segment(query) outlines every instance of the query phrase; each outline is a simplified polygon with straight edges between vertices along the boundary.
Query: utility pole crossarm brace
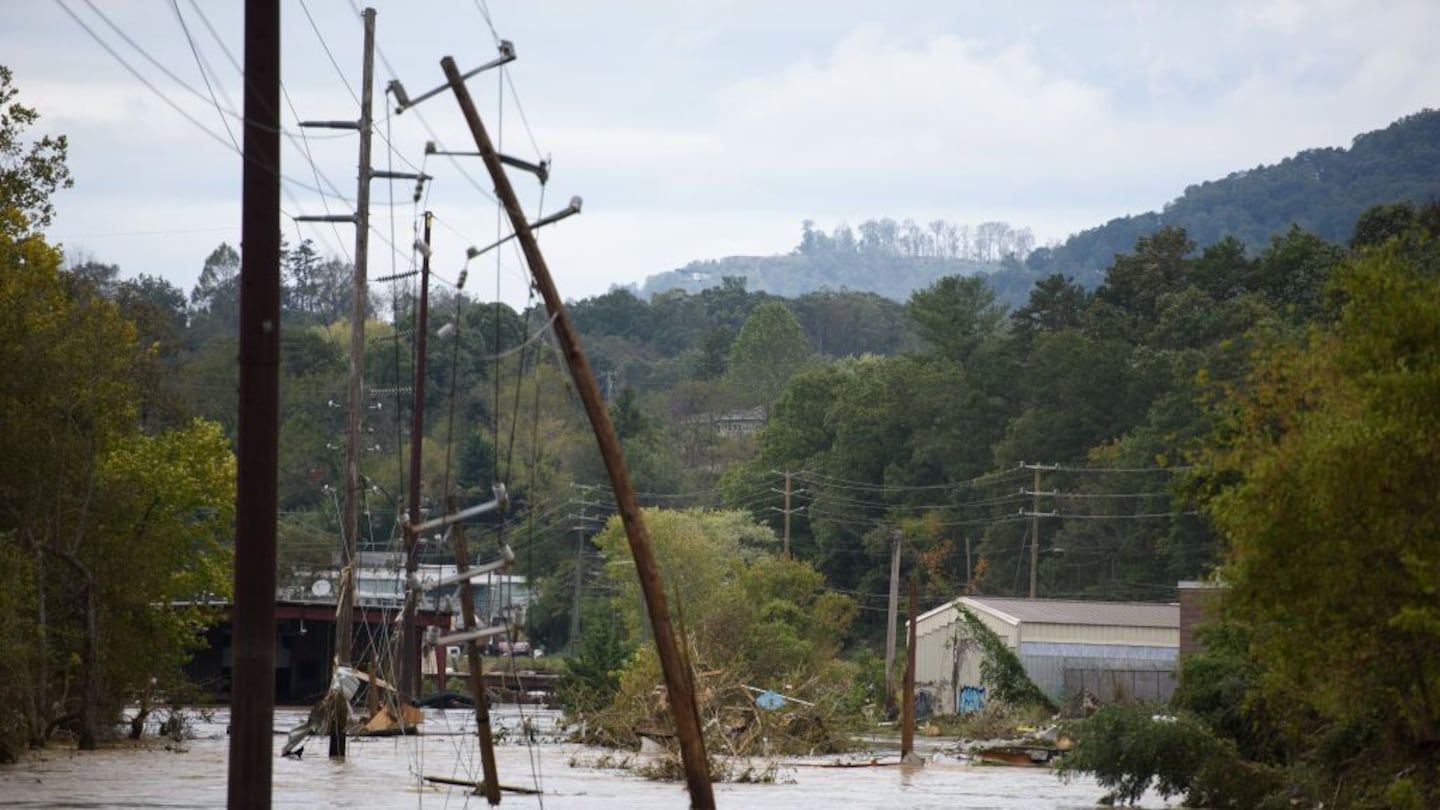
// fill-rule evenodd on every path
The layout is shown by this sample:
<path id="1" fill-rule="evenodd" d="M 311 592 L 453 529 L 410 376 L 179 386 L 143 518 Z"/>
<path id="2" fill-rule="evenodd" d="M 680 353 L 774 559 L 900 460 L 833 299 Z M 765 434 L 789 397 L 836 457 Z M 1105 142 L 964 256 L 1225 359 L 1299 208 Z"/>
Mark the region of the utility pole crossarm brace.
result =
<path id="1" fill-rule="evenodd" d="M 537 220 L 529 225 L 532 231 L 580 213 L 583 205 L 583 199 L 579 196 L 572 196 L 568 205 L 563 209 Z M 482 248 L 472 246 L 466 250 L 467 261 L 478 257 L 517 238 L 519 232 L 512 233 Z"/>
<path id="2" fill-rule="evenodd" d="M 496 636 L 508 634 L 510 627 L 502 624 L 490 627 L 441 636 L 435 640 L 435 646 L 450 646 Z"/>
<path id="3" fill-rule="evenodd" d="M 505 486 L 497 483 L 495 487 L 496 497 L 492 500 L 454 513 L 414 524 L 407 524 L 406 529 L 417 534 L 456 523 L 479 515 L 498 510 L 502 511 L 508 508 L 508 496 Z"/>
<path id="4" fill-rule="evenodd" d="M 369 175 L 375 179 L 408 179 L 426 181 L 432 180 L 434 178 L 428 174 L 420 173 L 400 172 L 385 170 L 373 170 Z"/>
<path id="5" fill-rule="evenodd" d="M 435 88 L 411 99 L 398 79 L 392 79 L 387 86 L 386 90 L 396 98 L 395 114 L 400 115 L 410 108 L 451 88 L 448 83 Z M 495 59 L 461 75 L 461 81 L 467 80 L 482 72 L 504 65 L 517 59 L 513 44 L 510 40 L 502 40 L 498 46 L 499 56 Z"/>
<path id="6" fill-rule="evenodd" d="M 420 583 L 412 580 L 408 583 L 412 589 L 427 592 L 435 589 L 470 580 L 491 573 L 508 568 L 514 563 L 515 555 L 510 546 L 504 545 L 501 549 L 502 556 L 497 560 L 471 568 L 431 581 Z"/>
<path id="7" fill-rule="evenodd" d="M 545 185 L 549 180 L 550 163 L 549 159 L 534 163 L 500 153 L 496 154 L 501 163 L 533 174 L 538 178 L 541 185 Z M 473 157 L 480 157 L 481 153 L 477 151 L 450 151 L 438 149 L 436 141 L 426 141 L 425 154 L 434 155 Z"/>
<path id="8" fill-rule="evenodd" d="M 362 127 L 359 121 L 336 120 L 330 120 L 326 121 L 302 121 L 298 125 L 303 128 L 324 128 L 335 129 L 358 130 Z"/>

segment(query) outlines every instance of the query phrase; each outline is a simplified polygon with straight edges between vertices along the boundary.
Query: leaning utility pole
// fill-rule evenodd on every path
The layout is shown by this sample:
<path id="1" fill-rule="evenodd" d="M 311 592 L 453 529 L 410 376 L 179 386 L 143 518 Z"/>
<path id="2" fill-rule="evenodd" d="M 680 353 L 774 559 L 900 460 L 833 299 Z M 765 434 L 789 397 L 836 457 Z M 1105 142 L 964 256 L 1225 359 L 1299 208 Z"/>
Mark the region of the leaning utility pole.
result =
<path id="1" fill-rule="evenodd" d="M 449 85 L 456 97 L 520 245 L 535 282 L 554 321 L 553 330 L 593 428 L 611 481 L 614 497 L 625 528 L 654 635 L 676 727 L 692 808 L 712 810 L 715 804 L 692 679 L 676 641 L 659 570 L 619 442 L 590 365 L 582 349 L 578 335 L 550 275 L 534 235 L 453 58 L 445 57 L 441 63 Z"/>
<path id="2" fill-rule="evenodd" d="M 233 701 L 226 804 L 233 810 L 266 810 L 270 807 L 273 751 L 278 415 L 278 374 L 280 339 L 280 54 L 281 16 L 279 0 L 255 0 L 245 4 L 245 77 L 242 188 L 242 253 L 240 279 L 239 388 L 237 439 L 236 554 L 234 577 L 232 697 Z"/>
<path id="3" fill-rule="evenodd" d="M 501 800 L 490 718 L 488 696 L 483 678 L 483 660 L 478 646 L 473 641 L 465 644 L 469 688 L 476 715 L 483 780 L 481 787 L 489 804 L 495 807 Z M 465 631 L 474 631 L 475 615 L 472 579 L 467 575 L 458 588 Z M 458 572 L 466 572 L 470 565 L 462 523 L 455 522 L 451 530 L 452 542 Z M 457 510 L 456 499 L 451 495 L 447 500 L 447 514 L 455 514 Z M 426 213 L 427 231 L 430 218 Z M 414 597 L 407 596 L 407 603 Z M 412 524 L 416 517 L 412 514 Z"/>

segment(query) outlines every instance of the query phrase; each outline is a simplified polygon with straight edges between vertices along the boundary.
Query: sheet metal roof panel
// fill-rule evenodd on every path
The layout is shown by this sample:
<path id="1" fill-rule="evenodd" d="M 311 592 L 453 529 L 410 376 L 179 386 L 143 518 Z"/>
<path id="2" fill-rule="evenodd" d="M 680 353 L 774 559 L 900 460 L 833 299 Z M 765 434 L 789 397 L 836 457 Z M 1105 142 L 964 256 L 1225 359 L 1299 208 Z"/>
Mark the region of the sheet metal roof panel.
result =
<path id="1" fill-rule="evenodd" d="M 1179 629 L 1179 603 L 1110 602 L 1074 600 L 1027 599 L 1023 598 L 972 596 L 959 600 L 997 615 L 1023 623 L 1038 623 L 1170 628 Z"/>

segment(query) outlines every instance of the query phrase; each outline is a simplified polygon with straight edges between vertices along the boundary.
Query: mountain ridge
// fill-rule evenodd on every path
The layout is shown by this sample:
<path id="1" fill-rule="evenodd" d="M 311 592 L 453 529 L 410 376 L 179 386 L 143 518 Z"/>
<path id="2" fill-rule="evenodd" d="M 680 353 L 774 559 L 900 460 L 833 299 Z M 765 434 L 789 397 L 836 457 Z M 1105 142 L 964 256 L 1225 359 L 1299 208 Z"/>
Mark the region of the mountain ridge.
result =
<path id="1" fill-rule="evenodd" d="M 748 289 L 789 298 L 822 290 L 872 292 L 900 302 L 946 275 L 985 274 L 999 301 L 1013 308 L 1023 305 L 1034 282 L 1054 274 L 1069 276 L 1088 289 L 1098 287 L 1115 255 L 1130 252 L 1137 240 L 1167 226 L 1182 226 L 1199 249 L 1234 236 L 1254 254 L 1293 225 L 1334 243 L 1348 242 L 1359 215 L 1373 206 L 1405 201 L 1423 203 L 1440 198 L 1440 111 L 1427 108 L 1396 120 L 1386 127 L 1357 134 L 1349 146 L 1305 149 L 1276 163 L 1237 170 L 1221 178 L 1193 183 L 1160 210 L 1119 217 L 1072 235 L 1058 245 L 1030 249 L 1019 239 L 1010 252 L 945 250 L 945 242 L 970 226 L 920 227 L 911 221 L 873 220 L 862 223 L 858 240 L 843 224 L 828 236 L 803 223 L 802 242 L 789 254 L 769 256 L 732 256 L 692 262 L 681 268 L 652 275 L 634 292 L 645 298 L 676 289 L 692 293 L 721 284 L 725 276 L 746 278 Z M 934 232 L 930 256 L 913 241 Z M 1029 234 L 1000 223 L 983 223 L 972 230 L 977 234 L 988 226 L 999 226 L 1014 234 Z M 892 242 L 882 241 L 889 230 Z"/>

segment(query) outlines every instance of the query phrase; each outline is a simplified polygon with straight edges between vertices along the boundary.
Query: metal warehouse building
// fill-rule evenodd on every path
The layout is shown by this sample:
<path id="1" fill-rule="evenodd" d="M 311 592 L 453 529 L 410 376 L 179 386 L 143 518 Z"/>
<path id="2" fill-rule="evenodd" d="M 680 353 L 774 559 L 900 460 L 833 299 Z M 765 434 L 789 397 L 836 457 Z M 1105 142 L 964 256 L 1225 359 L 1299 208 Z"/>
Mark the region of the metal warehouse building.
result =
<path id="1" fill-rule="evenodd" d="M 984 694 L 980 676 L 980 649 L 968 635 L 957 607 L 965 607 L 1016 652 L 1029 677 L 1053 700 L 1059 702 L 1085 689 L 1103 702 L 1118 700 L 1167 700 L 1175 690 L 1180 629 L 1179 604 L 1080 601 L 965 596 L 922 614 L 917 618 L 916 689 L 929 693 L 936 711 L 947 714 L 983 706 Z"/>

